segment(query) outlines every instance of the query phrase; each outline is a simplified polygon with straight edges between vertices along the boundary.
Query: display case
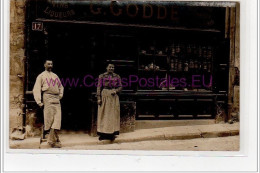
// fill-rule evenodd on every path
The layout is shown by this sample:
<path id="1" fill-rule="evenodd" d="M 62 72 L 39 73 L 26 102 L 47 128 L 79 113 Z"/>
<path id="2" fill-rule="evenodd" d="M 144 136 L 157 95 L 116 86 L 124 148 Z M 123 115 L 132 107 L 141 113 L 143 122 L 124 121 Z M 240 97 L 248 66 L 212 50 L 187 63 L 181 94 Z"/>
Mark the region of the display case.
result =
<path id="1" fill-rule="evenodd" d="M 157 76 L 161 79 L 159 82 L 158 86 L 147 88 L 145 89 L 154 90 L 183 90 L 187 91 L 190 90 L 194 91 L 203 90 L 205 91 L 208 90 L 212 91 L 213 87 L 212 85 L 212 81 L 214 57 L 214 48 L 209 44 L 201 45 L 197 43 L 192 43 L 188 42 L 182 43 L 175 42 L 171 40 L 173 43 L 162 48 L 158 48 L 154 46 L 151 46 L 147 49 L 143 49 L 139 50 L 138 65 L 138 73 L 140 77 L 142 76 L 146 78 Z M 199 86 L 195 86 L 192 82 L 192 76 L 199 76 L 203 77 L 203 85 Z M 181 80 L 180 84 L 176 84 L 176 81 L 172 77 L 176 78 L 176 80 Z M 141 87 L 137 90 L 146 90 Z M 174 81 L 169 81 L 171 79 Z M 186 84 L 184 83 L 186 80 Z M 165 80 L 162 79 L 165 78 Z"/>
<path id="2" fill-rule="evenodd" d="M 109 48 L 108 50 L 110 57 L 119 57 L 123 60 L 124 54 L 132 55 L 127 61 L 109 58 L 105 60 L 115 63 L 116 72 L 127 79 L 130 75 L 134 75 L 139 80 L 133 85 L 124 87 L 123 91 L 120 96 L 120 100 L 130 100 L 136 102 L 136 119 L 165 119 L 210 118 L 215 118 L 217 113 L 221 109 L 223 114 L 225 112 L 227 100 L 228 72 L 227 49 L 222 49 L 229 46 L 221 31 L 206 31 L 203 29 L 195 31 L 174 31 L 157 28 L 148 30 L 145 32 L 140 31 L 128 35 L 124 32 L 115 36 L 122 41 L 109 41 L 109 45 L 114 45 L 113 49 Z M 121 49 L 125 51 L 120 53 Z M 135 46 L 129 46 L 134 44 Z"/>

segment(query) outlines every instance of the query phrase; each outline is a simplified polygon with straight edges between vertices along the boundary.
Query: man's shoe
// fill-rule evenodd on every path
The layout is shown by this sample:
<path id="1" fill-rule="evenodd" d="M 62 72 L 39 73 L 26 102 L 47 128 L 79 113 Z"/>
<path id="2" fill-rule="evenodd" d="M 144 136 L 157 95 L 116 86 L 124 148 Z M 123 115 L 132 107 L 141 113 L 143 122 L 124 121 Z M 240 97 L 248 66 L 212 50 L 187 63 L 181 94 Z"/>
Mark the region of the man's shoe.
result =
<path id="1" fill-rule="evenodd" d="M 52 142 L 48 142 L 48 145 L 52 147 L 54 146 L 54 143 Z"/>
<path id="2" fill-rule="evenodd" d="M 41 132 L 40 145 L 42 142 L 46 142 L 49 134 L 49 133 L 48 129 L 47 131 L 44 130 L 44 126 L 42 126 Z"/>
<path id="3" fill-rule="evenodd" d="M 60 142 L 53 143 L 49 142 L 48 144 L 53 148 L 61 148 L 62 146 Z"/>
<path id="4" fill-rule="evenodd" d="M 51 147 L 56 148 L 61 148 L 62 146 L 60 142 L 58 142 L 54 143 L 55 144 Z"/>
<path id="5" fill-rule="evenodd" d="M 116 137 L 116 136 L 113 135 L 110 139 L 112 141 L 114 141 Z"/>
<path id="6" fill-rule="evenodd" d="M 101 135 L 99 138 L 99 141 L 105 140 L 104 139 Z"/>

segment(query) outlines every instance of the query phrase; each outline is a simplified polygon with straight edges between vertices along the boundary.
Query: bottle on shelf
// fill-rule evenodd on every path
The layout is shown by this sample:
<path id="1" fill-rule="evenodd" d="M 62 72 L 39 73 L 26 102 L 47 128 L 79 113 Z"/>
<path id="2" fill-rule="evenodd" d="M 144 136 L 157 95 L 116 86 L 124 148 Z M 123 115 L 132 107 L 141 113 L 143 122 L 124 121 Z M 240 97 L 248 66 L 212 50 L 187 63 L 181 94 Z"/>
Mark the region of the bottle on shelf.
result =
<path id="1" fill-rule="evenodd" d="M 175 44 L 173 43 L 170 47 L 170 54 L 171 56 L 175 56 Z"/>
<path id="2" fill-rule="evenodd" d="M 200 44 L 198 47 L 198 57 L 201 58 L 202 56 L 202 48 Z"/>
<path id="3" fill-rule="evenodd" d="M 212 66 L 210 61 L 209 60 L 207 66 L 209 67 L 207 67 L 209 74 L 211 72 L 211 68 Z"/>
<path id="4" fill-rule="evenodd" d="M 202 66 L 202 68 L 204 72 L 207 71 L 208 65 L 207 61 L 205 60 L 204 59 Z"/>
<path id="5" fill-rule="evenodd" d="M 175 48 L 175 52 L 176 54 L 180 54 L 181 50 L 181 45 L 178 43 Z"/>
<path id="6" fill-rule="evenodd" d="M 189 64 L 187 60 L 184 62 L 184 67 L 183 71 L 188 72 L 189 70 Z"/>
<path id="7" fill-rule="evenodd" d="M 174 71 L 177 71 L 178 65 L 178 59 L 176 57 L 174 60 Z"/>
<path id="8" fill-rule="evenodd" d="M 170 71 L 174 71 L 175 69 L 174 59 L 171 59 L 170 62 Z"/>
<path id="9" fill-rule="evenodd" d="M 207 48 L 204 44 L 202 47 L 202 57 L 207 57 L 207 51 L 208 53 Z"/>
<path id="10" fill-rule="evenodd" d="M 199 63 L 197 59 L 195 59 L 194 62 L 194 72 L 198 72 L 199 68 Z"/>
<path id="11" fill-rule="evenodd" d="M 183 70 L 182 67 L 183 69 L 182 64 L 182 60 L 180 59 L 178 59 L 178 62 L 177 71 L 181 72 Z"/>
<path id="12" fill-rule="evenodd" d="M 187 49 L 186 47 L 187 52 L 186 50 L 187 54 L 187 55 L 191 55 L 192 53 L 192 49 L 191 44 L 187 44 Z"/>
<path id="13" fill-rule="evenodd" d="M 195 65 L 194 64 L 194 60 L 192 59 L 190 59 L 189 64 L 189 71 L 192 72 L 194 71 L 194 67 Z"/>

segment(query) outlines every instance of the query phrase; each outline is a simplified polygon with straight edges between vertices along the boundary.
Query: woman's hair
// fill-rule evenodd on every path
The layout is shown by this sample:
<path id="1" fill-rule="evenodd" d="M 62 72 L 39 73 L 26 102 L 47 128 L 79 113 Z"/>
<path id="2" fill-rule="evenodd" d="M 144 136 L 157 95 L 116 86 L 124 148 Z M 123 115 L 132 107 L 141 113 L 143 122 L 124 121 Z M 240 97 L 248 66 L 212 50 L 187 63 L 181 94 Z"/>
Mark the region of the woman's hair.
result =
<path id="1" fill-rule="evenodd" d="M 107 60 L 105 64 L 105 68 L 107 68 L 109 64 L 116 66 L 115 65 L 112 61 Z"/>

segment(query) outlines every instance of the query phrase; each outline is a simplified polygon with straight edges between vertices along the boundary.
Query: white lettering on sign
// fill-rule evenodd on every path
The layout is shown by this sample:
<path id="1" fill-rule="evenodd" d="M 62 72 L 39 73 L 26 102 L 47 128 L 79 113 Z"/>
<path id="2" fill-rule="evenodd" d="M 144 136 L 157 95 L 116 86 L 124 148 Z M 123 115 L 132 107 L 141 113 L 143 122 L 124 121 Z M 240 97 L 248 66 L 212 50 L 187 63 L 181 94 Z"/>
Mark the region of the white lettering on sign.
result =
<path id="1" fill-rule="evenodd" d="M 43 29 L 43 23 L 41 22 L 32 22 L 32 30 L 38 31 L 42 31 Z"/>

